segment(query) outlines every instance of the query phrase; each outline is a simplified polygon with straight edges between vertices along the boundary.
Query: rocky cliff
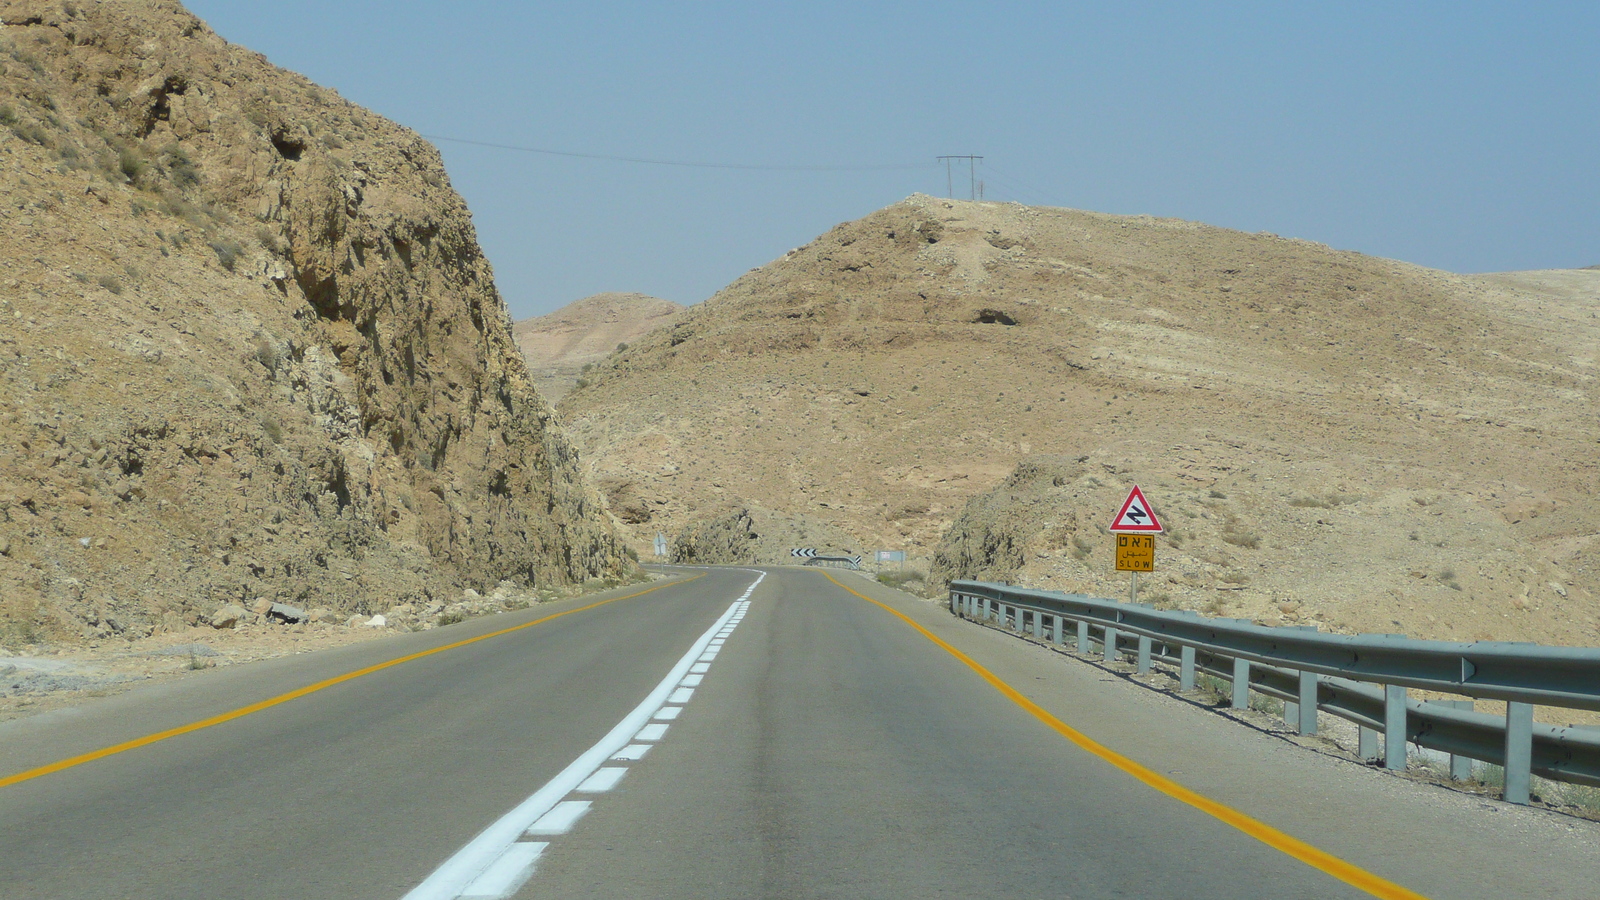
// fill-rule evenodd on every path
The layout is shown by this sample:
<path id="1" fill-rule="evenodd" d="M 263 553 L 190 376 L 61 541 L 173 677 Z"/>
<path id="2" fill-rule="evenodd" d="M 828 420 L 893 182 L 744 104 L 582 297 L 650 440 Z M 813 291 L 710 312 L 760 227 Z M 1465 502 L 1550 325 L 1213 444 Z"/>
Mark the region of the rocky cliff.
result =
<path id="1" fill-rule="evenodd" d="M 141 633 L 195 619 L 221 602 L 275 599 L 360 612 L 506 580 L 557 584 L 623 574 L 633 568 L 579 476 L 576 458 L 529 379 L 466 209 L 449 184 L 436 150 L 419 137 L 218 36 L 178 4 L 159 0 L 85 3 L 6 1 L 0 11 L 0 477 L 0 611 L 7 640 Z"/>

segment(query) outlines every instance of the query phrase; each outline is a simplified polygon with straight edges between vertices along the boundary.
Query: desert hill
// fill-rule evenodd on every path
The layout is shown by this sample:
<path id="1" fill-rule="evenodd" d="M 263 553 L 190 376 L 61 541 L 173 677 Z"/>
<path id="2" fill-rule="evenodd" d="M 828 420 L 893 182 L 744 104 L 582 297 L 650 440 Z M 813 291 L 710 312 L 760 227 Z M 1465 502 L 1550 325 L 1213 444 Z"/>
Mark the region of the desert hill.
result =
<path id="1" fill-rule="evenodd" d="M 1127 578 L 1110 573 L 1110 540 L 1101 532 L 1130 483 L 1142 484 L 1172 529 L 1145 600 L 1267 620 L 1318 619 L 1339 627 L 1433 635 L 1591 642 L 1600 582 L 1596 367 L 1600 274 L 1584 271 L 1465 277 L 1265 234 L 1247 234 L 1190 222 L 916 196 L 835 230 L 740 279 L 678 321 L 608 358 L 560 408 L 607 494 L 627 498 L 638 531 L 690 532 L 742 505 L 825 521 L 861 543 L 936 558 L 935 577 L 977 573 L 1104 595 L 1125 595 Z M 765 546 L 763 559 L 782 559 L 785 547 Z"/>
<path id="2" fill-rule="evenodd" d="M 435 149 L 416 135 L 224 40 L 176 3 L 140 0 L 69 4 L 7 0 L 0 5 L 0 336 L 0 637 L 9 642 L 56 637 L 131 637 L 195 622 L 224 602 L 285 601 L 344 614 L 453 600 L 464 587 L 568 583 L 632 570 L 524 366 L 462 199 L 451 189 Z"/>
<path id="3" fill-rule="evenodd" d="M 552 313 L 515 322 L 513 331 L 518 347 L 525 359 L 541 394 L 554 404 L 573 388 L 586 369 L 602 360 L 620 347 L 674 320 L 685 308 L 671 301 L 636 293 L 601 293 L 578 300 Z"/>

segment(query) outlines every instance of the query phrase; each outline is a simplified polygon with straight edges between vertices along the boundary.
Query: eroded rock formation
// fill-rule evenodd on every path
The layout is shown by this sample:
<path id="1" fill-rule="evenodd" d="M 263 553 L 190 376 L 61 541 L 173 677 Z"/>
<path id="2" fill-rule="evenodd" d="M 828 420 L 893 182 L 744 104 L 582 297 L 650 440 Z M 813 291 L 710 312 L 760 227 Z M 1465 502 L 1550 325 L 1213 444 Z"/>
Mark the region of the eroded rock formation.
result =
<path id="1" fill-rule="evenodd" d="M 6 639 L 144 632 L 194 618 L 228 601 L 303 601 L 353 612 L 506 580 L 552 584 L 623 575 L 633 569 L 579 475 L 576 458 L 529 379 L 464 203 L 450 187 L 436 150 L 420 137 L 224 40 L 172 2 L 17 2 L 0 4 L 0 413 L 0 613 Z"/>

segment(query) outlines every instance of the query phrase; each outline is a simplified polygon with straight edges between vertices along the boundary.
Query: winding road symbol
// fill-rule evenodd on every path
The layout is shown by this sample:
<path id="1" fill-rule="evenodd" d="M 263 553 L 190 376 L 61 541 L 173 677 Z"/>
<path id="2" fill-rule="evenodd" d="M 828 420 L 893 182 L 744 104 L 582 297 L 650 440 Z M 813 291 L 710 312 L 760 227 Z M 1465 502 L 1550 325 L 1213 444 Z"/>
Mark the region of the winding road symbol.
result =
<path id="1" fill-rule="evenodd" d="M 1115 532 L 1160 533 L 1165 530 L 1153 512 L 1149 503 L 1138 486 L 1134 484 L 1108 530 Z"/>

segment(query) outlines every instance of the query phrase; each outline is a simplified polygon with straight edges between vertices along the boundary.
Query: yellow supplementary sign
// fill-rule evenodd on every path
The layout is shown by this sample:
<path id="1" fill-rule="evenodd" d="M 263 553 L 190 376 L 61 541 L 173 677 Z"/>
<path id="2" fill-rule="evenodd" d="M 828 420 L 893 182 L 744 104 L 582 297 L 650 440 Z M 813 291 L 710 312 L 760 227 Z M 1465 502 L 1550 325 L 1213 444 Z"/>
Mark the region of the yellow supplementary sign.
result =
<path id="1" fill-rule="evenodd" d="M 1120 533 L 1115 535 L 1116 545 L 1116 571 L 1153 572 L 1155 556 L 1155 536 L 1145 534 L 1124 534 Z"/>

